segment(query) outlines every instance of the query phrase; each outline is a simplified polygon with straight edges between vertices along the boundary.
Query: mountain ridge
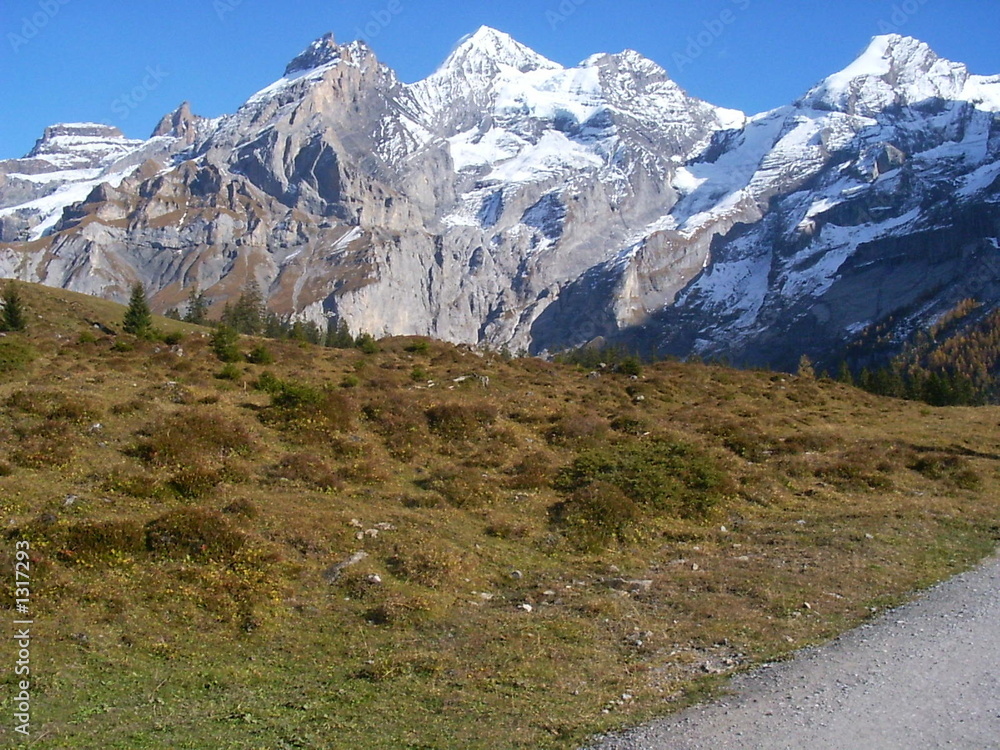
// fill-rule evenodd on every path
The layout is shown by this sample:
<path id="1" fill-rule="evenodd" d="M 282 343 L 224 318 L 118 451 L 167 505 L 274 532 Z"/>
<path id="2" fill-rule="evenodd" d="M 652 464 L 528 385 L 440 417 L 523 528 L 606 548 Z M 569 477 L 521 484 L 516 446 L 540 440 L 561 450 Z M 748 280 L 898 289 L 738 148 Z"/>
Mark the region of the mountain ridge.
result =
<path id="1" fill-rule="evenodd" d="M 253 95 L 233 114 L 206 121 L 183 105 L 160 122 L 152 139 L 98 159 L 87 173 L 68 175 L 35 164 L 52 179 L 27 179 L 25 159 L 0 164 L 0 273 L 122 300 L 135 280 L 148 285 L 160 310 L 180 304 L 194 285 L 219 306 L 252 279 L 266 292 L 278 314 L 383 334 L 415 334 L 541 353 L 584 344 L 598 337 L 661 353 L 714 356 L 786 366 L 804 352 L 819 359 L 847 346 L 860 330 L 903 311 L 939 285 L 937 302 L 909 315 L 902 327 L 926 325 L 967 295 L 970 269 L 986 281 L 979 291 L 989 307 L 1000 297 L 994 265 L 1000 77 L 975 76 L 909 36 L 877 36 L 853 64 L 820 82 L 793 104 L 749 117 L 690 97 L 660 66 L 635 52 L 593 55 L 571 69 L 553 62 L 493 28 L 483 27 L 460 42 L 437 70 L 420 82 L 405 84 L 362 42 L 338 45 L 331 34 L 318 39 L 287 65 L 284 76 Z M 949 231 L 941 242 L 974 243 L 946 273 L 906 290 L 836 289 L 838 295 L 882 298 L 879 309 L 839 303 L 830 295 L 860 252 L 949 223 L 934 194 L 951 193 L 950 217 L 980 216 Z"/>

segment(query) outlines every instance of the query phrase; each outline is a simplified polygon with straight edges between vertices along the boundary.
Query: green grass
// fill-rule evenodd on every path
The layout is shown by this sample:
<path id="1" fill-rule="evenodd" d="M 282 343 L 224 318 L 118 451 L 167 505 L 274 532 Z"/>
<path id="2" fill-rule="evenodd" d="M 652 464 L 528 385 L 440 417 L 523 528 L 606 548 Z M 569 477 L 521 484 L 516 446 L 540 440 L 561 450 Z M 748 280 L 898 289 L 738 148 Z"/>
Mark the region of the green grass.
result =
<path id="1" fill-rule="evenodd" d="M 576 748 L 590 735 L 677 709 L 720 688 L 720 675 L 822 641 L 989 555 L 1000 536 L 1000 409 L 937 409 L 878 398 L 835 383 L 776 374 L 667 363 L 643 366 L 638 380 L 612 371 L 595 380 L 578 367 L 481 353 L 421 339 L 383 340 L 363 351 L 267 341 L 271 362 L 241 362 L 237 379 L 223 379 L 208 330 L 157 320 L 154 325 L 184 337 L 172 345 L 117 335 L 123 308 L 78 295 L 22 285 L 32 324 L 22 341 L 33 357 L 0 385 L 0 508 L 6 521 L 0 568 L 11 570 L 15 539 L 32 542 L 34 748 Z M 0 589 L 3 615 L 13 620 L 11 590 Z M 0 676 L 0 701 L 13 690 L 13 674 Z M 2 722 L 0 743 L 17 746 L 9 722 Z M 241 338 L 238 349 L 252 352 L 264 342 Z"/>

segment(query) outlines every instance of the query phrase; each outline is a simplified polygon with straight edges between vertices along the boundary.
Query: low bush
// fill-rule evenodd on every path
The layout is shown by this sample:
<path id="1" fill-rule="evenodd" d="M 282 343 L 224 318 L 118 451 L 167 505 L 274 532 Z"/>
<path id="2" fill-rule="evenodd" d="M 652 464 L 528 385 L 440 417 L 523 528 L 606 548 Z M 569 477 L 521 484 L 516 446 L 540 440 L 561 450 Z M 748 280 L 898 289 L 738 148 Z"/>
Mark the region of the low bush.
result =
<path id="1" fill-rule="evenodd" d="M 6 337 L 0 341 L 0 376 L 22 372 L 36 359 L 37 353 L 30 345 L 13 337 Z"/>
<path id="2" fill-rule="evenodd" d="M 132 520 L 116 520 L 118 521 L 88 522 L 67 526 L 56 543 L 60 547 L 59 554 L 62 559 L 73 562 L 103 560 L 116 555 L 125 555 L 132 556 L 144 553 L 146 549 L 146 542 L 144 530 L 141 524 Z"/>
<path id="3" fill-rule="evenodd" d="M 942 453 L 930 453 L 921 455 L 908 467 L 927 478 L 949 484 L 959 489 L 972 490 L 977 490 L 982 487 L 983 481 L 981 476 L 966 458 L 959 456 Z"/>
<path id="4" fill-rule="evenodd" d="M 74 423 L 81 423 L 93 422 L 101 417 L 100 409 L 84 398 L 77 395 L 72 395 L 53 390 L 39 390 L 17 390 L 6 399 L 5 404 L 10 410 L 57 421 L 64 421 Z"/>
<path id="5" fill-rule="evenodd" d="M 247 519 L 253 519 L 259 517 L 259 508 L 251 501 L 247 499 L 241 498 L 232 501 L 221 509 L 223 513 Z"/>
<path id="6" fill-rule="evenodd" d="M 427 409 L 425 413 L 428 425 L 432 432 L 446 439 L 457 440 L 471 439 L 479 435 L 496 421 L 498 414 L 496 407 L 484 401 L 469 403 L 454 402 L 439 404 Z"/>
<path id="7" fill-rule="evenodd" d="M 539 489 L 549 486 L 555 474 L 555 469 L 552 456 L 544 451 L 535 451 L 526 455 L 512 468 L 508 482 L 509 488 L 526 490 Z"/>
<path id="8" fill-rule="evenodd" d="M 253 364 L 260 365 L 269 365 L 275 362 L 274 354 L 263 344 L 259 344 L 250 351 L 246 357 L 247 361 Z"/>
<path id="9" fill-rule="evenodd" d="M 243 377 L 243 373 L 235 363 L 230 362 L 225 364 L 221 370 L 216 376 L 216 379 L 232 381 L 238 381 Z"/>
<path id="10" fill-rule="evenodd" d="M 598 481 L 611 483 L 635 502 L 654 510 L 685 516 L 702 516 L 724 498 L 732 487 L 728 477 L 708 455 L 687 444 L 663 438 L 630 440 L 581 453 L 572 464 L 558 473 L 555 483 L 556 489 L 571 494 Z"/>
<path id="11" fill-rule="evenodd" d="M 461 553 L 458 549 L 439 542 L 424 541 L 405 551 L 397 550 L 395 554 L 386 561 L 387 568 L 396 577 L 431 588 L 438 588 L 454 582 L 464 570 L 465 562 Z"/>
<path id="12" fill-rule="evenodd" d="M 320 490 L 332 490 L 340 487 L 341 483 L 336 473 L 318 456 L 312 453 L 296 453 L 287 455 L 275 466 L 270 471 L 270 476 L 302 483 Z"/>
<path id="13" fill-rule="evenodd" d="M 50 419 L 34 426 L 20 426 L 15 429 L 17 444 L 11 454 L 11 459 L 15 464 L 26 468 L 39 469 L 64 466 L 70 463 L 74 454 L 74 440 L 65 422 Z"/>
<path id="14" fill-rule="evenodd" d="M 568 538 L 580 549 L 593 550 L 605 547 L 614 542 L 627 543 L 642 515 L 640 507 L 617 486 L 608 482 L 598 480 L 577 488 L 568 499 L 550 507 L 550 520 L 565 531 Z"/>
<path id="15" fill-rule="evenodd" d="M 496 501 L 496 485 L 486 477 L 480 469 L 462 466 L 450 466 L 436 469 L 426 478 L 417 483 L 419 488 L 440 494 L 447 503 L 457 508 L 477 508 Z"/>
<path id="16" fill-rule="evenodd" d="M 393 457 L 402 461 L 412 460 L 416 450 L 427 438 L 428 419 L 421 407 L 416 403 L 403 397 L 393 398 L 386 397 L 367 403 L 362 409 L 363 415 L 375 432 L 383 438 L 386 448 Z"/>
<path id="17" fill-rule="evenodd" d="M 188 557 L 199 560 L 229 561 L 245 544 L 246 538 L 242 533 L 234 529 L 222 514 L 202 508 L 184 508 L 169 512 L 146 524 L 145 529 L 146 547 L 154 554 L 173 559 L 182 559 Z"/>
<path id="18" fill-rule="evenodd" d="M 225 469 L 215 465 L 210 465 L 200 462 L 194 462 L 182 466 L 172 473 L 166 484 L 167 488 L 186 500 L 193 500 L 203 498 L 212 494 L 216 488 L 226 480 L 227 476 Z"/>
<path id="19" fill-rule="evenodd" d="M 165 418 L 145 430 L 146 437 L 136 446 L 135 453 L 149 463 L 160 465 L 196 465 L 203 461 L 216 461 L 235 456 L 249 455 L 257 445 L 253 434 L 242 424 L 208 407 L 195 407 Z"/>
<path id="20" fill-rule="evenodd" d="M 430 345 L 428 341 L 422 339 L 409 344 L 405 347 L 405 351 L 409 353 L 424 354 L 428 353 L 430 350 Z"/>
<path id="21" fill-rule="evenodd" d="M 608 422 L 593 412 L 563 414 L 557 418 L 545 434 L 547 440 L 551 445 L 566 446 L 578 446 L 596 442 L 606 434 L 608 429 Z"/>

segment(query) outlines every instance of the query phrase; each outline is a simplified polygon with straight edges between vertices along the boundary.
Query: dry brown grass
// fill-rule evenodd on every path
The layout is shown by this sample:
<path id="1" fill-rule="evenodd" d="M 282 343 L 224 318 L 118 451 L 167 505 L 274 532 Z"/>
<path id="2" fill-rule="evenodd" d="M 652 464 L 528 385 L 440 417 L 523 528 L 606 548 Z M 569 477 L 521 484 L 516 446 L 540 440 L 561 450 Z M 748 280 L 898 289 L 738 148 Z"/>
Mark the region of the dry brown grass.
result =
<path id="1" fill-rule="evenodd" d="M 646 368 L 638 382 L 612 373 L 593 381 L 582 371 L 534 360 L 505 360 L 437 343 L 411 350 L 414 339 L 380 342 L 380 352 L 368 355 L 267 342 L 275 360 L 267 369 L 285 387 L 255 390 L 260 369 L 244 384 L 215 379 L 219 366 L 200 331 L 187 326 L 182 354 L 141 342 L 130 352 L 112 352 L 112 336 L 80 341 L 93 319 L 113 328 L 121 309 L 74 295 L 25 287 L 44 315 L 28 338 L 36 356 L 15 378 L 0 382 L 0 508 L 8 521 L 7 540 L 31 539 L 37 620 L 47 633 L 36 663 L 46 689 L 37 696 L 54 747 L 324 747 L 335 734 L 345 747 L 578 748 L 587 733 L 664 712 L 715 684 L 708 671 L 733 669 L 829 637 L 921 587 L 975 563 L 1000 539 L 1000 409 L 934 409 L 878 398 L 826 381 L 671 362 Z M 324 573 L 362 551 L 366 556 L 331 583 Z M 472 373 L 489 375 L 490 387 L 461 379 Z M 418 365 L 435 385 L 409 377 Z M 356 387 L 340 388 L 345 375 L 357 375 Z"/>

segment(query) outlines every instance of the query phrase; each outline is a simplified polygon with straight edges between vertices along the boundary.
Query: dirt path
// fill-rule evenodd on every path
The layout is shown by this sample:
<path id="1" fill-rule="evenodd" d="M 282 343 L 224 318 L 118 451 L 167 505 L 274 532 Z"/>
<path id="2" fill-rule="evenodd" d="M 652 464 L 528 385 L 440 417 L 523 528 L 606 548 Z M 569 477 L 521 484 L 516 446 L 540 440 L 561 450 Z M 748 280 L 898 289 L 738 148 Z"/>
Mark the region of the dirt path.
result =
<path id="1" fill-rule="evenodd" d="M 921 750 L 935 748 L 1000 749 L 1000 558 L 995 558 L 982 567 L 935 588 L 911 603 L 822 647 L 805 651 L 793 660 L 735 678 L 732 684 L 733 695 L 616 737 L 604 738 L 591 750 L 801 749 L 820 750 Z"/>

